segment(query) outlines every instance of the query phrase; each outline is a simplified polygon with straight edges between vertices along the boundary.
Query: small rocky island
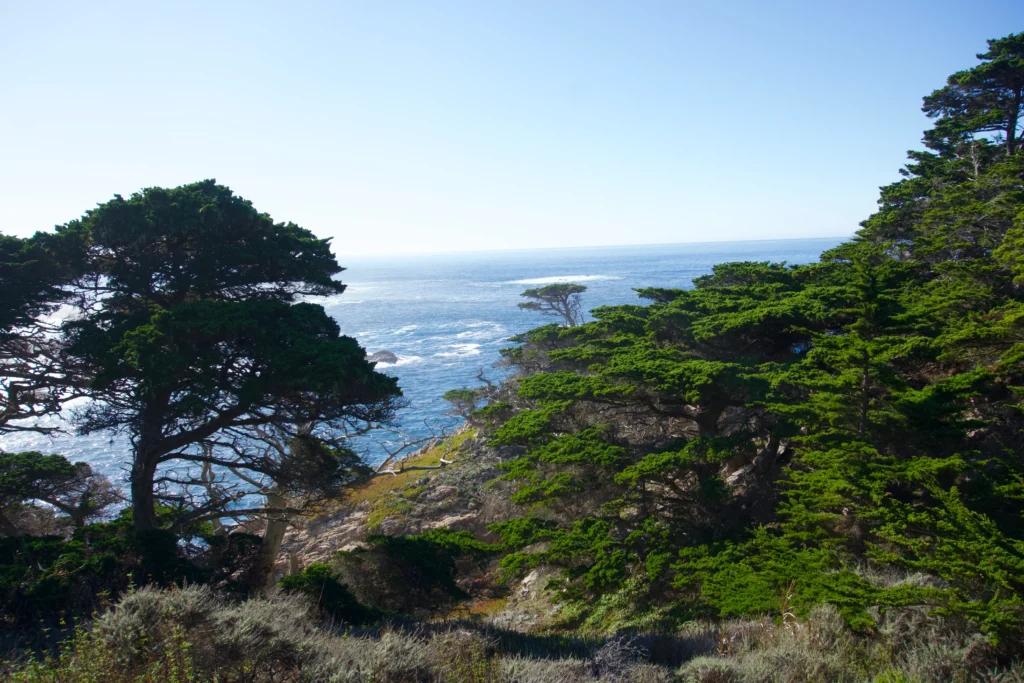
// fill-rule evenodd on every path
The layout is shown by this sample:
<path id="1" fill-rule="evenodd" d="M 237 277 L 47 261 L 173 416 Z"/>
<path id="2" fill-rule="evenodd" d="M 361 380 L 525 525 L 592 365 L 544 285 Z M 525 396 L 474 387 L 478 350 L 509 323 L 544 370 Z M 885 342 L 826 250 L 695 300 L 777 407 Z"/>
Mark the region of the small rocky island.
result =
<path id="1" fill-rule="evenodd" d="M 387 350 L 381 350 L 367 355 L 367 361 L 375 363 L 387 363 L 394 364 L 398 362 L 398 356 L 392 352 Z"/>

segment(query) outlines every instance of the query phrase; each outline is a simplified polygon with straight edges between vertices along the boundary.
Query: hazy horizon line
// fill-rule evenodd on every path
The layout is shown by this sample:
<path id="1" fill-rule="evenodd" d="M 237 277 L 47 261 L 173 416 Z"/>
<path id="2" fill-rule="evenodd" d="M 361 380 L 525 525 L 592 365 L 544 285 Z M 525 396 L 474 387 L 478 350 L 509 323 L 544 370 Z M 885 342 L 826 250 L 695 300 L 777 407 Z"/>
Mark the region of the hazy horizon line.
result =
<path id="1" fill-rule="evenodd" d="M 404 257 L 485 254 L 517 252 L 562 251 L 584 249 L 603 249 L 626 248 L 660 247 L 696 245 L 733 244 L 768 242 L 799 241 L 838 239 L 853 239 L 855 231 L 846 235 L 824 235 L 809 237 L 791 237 L 729 240 L 698 240 L 675 242 L 631 243 L 563 246 L 553 247 L 527 247 L 451 250 L 396 252 L 383 251 L 371 252 L 336 253 L 337 258 L 389 257 L 387 256 Z"/>

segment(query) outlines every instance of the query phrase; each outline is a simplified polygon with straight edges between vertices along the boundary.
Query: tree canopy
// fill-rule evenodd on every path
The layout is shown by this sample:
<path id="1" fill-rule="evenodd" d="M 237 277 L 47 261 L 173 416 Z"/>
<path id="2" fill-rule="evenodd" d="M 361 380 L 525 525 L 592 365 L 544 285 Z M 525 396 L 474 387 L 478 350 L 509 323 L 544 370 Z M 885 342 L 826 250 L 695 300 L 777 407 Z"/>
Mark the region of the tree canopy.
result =
<path id="1" fill-rule="evenodd" d="M 83 433 L 102 431 L 126 435 L 130 444 L 130 493 L 135 526 L 140 531 L 158 527 L 157 505 L 178 508 L 177 528 L 226 510 L 248 492 L 243 487 L 226 496 L 211 483 L 210 465 L 224 478 L 232 471 L 270 477 L 283 487 L 316 480 L 322 489 L 345 479 L 351 463 L 343 438 L 391 419 L 400 395 L 395 379 L 374 371 L 356 340 L 341 335 L 337 323 L 319 306 L 296 298 L 341 294 L 345 286 L 334 277 L 342 271 L 326 241 L 292 223 L 276 222 L 227 188 L 210 180 L 170 189 L 148 188 L 127 198 L 117 196 L 56 230 L 27 240 L 5 237 L 0 240 L 0 276 L 4 285 L 4 335 L 0 340 L 5 392 L 3 430 L 14 420 L 56 411 L 72 394 L 88 396 L 89 404 L 75 413 L 74 424 Z M 339 454 L 319 461 L 289 459 L 287 466 L 267 455 L 261 433 L 290 440 L 300 435 L 323 442 L 310 452 Z M 42 321 L 62 303 L 78 309 L 59 324 Z M 196 464 L 192 468 L 168 467 L 172 462 Z M 44 391 L 53 387 L 74 387 L 73 391 Z M 315 475 L 300 470 L 314 464 Z"/>
<path id="2" fill-rule="evenodd" d="M 554 283 L 538 288 L 528 289 L 520 295 L 531 300 L 518 304 L 521 309 L 541 312 L 542 314 L 555 316 L 561 318 L 567 326 L 572 327 L 578 325 L 583 321 L 581 305 L 581 294 L 587 290 L 586 286 L 570 283 Z"/>
<path id="3" fill-rule="evenodd" d="M 854 629 L 873 628 L 872 608 L 920 605 L 973 620 L 996 642 L 1013 643 L 1024 631 L 1024 425 L 1021 421 L 1024 296 L 1021 289 L 1024 218 L 1024 164 L 1018 151 L 1019 104 L 1024 78 L 1020 35 L 991 41 L 980 66 L 951 76 L 946 86 L 925 99 L 925 111 L 937 121 L 924 137 L 929 151 L 911 152 L 901 180 L 882 189 L 878 211 L 864 222 L 856 237 L 806 266 L 754 262 L 721 264 L 688 287 L 638 290 L 651 303 L 598 308 L 592 322 L 570 327 L 545 326 L 517 338 L 523 345 L 504 354 L 521 372 L 505 389 L 504 412 L 489 434 L 492 445 L 517 454 L 501 466 L 521 517 L 493 527 L 515 551 L 502 561 L 509 574 L 547 563 L 564 569 L 560 590 L 581 623 L 606 624 L 613 613 L 619 627 L 675 627 L 693 618 L 805 612 L 822 601 L 836 605 Z M 926 576 L 917 583 L 879 581 L 878 572 Z"/>
<path id="4" fill-rule="evenodd" d="M 148 188 L 126 199 L 118 195 L 57 230 L 58 235 L 81 233 L 87 235 L 89 265 L 98 287 L 108 297 L 103 304 L 109 310 L 126 310 L 155 305 L 166 308 L 197 300 L 238 301 L 256 298 L 291 302 L 298 295 L 327 295 L 343 293 L 344 285 L 332 277 L 343 271 L 330 250 L 330 239 L 317 239 L 312 233 L 292 223 L 276 222 L 227 188 L 208 180 L 171 189 Z"/>
<path id="5" fill-rule="evenodd" d="M 926 132 L 925 139 L 928 145 L 941 151 L 981 133 L 998 133 L 1005 146 L 1006 153 L 1012 155 L 1019 148 L 1021 107 L 1024 102 L 1024 34 L 1012 34 L 1002 38 L 988 41 L 988 51 L 977 55 L 982 64 L 951 75 L 945 86 L 924 98 L 923 112 L 936 120 L 935 128 Z"/>
<path id="6" fill-rule="evenodd" d="M 70 301 L 75 292 L 72 286 L 84 271 L 84 251 L 80 231 L 69 230 L 60 235 L 41 233 L 26 239 L 0 234 L 0 434 L 17 431 L 53 432 L 53 428 L 41 424 L 39 418 L 58 412 L 65 402 L 79 395 L 88 378 L 88 369 L 79 367 L 63 353 L 63 347 L 57 339 L 58 323 L 51 318 L 59 306 Z"/>
<path id="7" fill-rule="evenodd" d="M 0 452 L 0 532 L 14 537 L 26 532 L 16 526 L 12 518 L 18 507 L 38 500 L 52 506 L 70 519 L 74 526 L 81 527 L 87 522 L 99 518 L 109 506 L 118 501 L 118 497 L 106 479 L 96 475 L 88 464 L 80 462 L 73 464 L 61 455 L 44 455 L 38 452 L 6 453 Z"/>

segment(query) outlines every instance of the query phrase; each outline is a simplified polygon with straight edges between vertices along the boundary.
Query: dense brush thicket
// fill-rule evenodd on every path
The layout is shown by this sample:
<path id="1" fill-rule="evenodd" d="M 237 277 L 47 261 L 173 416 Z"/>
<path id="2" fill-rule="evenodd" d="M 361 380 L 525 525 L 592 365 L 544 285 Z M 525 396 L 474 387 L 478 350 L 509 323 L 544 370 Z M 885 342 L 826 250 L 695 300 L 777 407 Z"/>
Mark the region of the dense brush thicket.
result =
<path id="1" fill-rule="evenodd" d="M 522 549 L 502 561 L 510 573 L 545 563 L 564 567 L 562 594 L 591 625 L 674 626 L 695 618 L 772 614 L 803 616 L 816 605 L 834 604 L 853 628 L 871 632 L 886 609 L 922 605 L 973 621 L 994 642 L 1011 649 L 1021 643 L 1024 587 L 1024 259 L 1024 156 L 1002 135 L 983 137 L 978 120 L 1008 124 L 1005 98 L 1019 98 L 1024 79 L 1024 37 L 993 42 L 982 66 L 950 78 L 950 85 L 925 100 L 935 103 L 960 87 L 959 107 L 986 107 L 985 116 L 935 104 L 936 129 L 925 135 L 929 151 L 911 153 L 901 180 L 882 189 L 879 208 L 852 240 L 804 267 L 772 263 L 728 263 L 695 280 L 693 289 L 642 289 L 638 294 L 652 303 L 598 308 L 592 322 L 576 327 L 546 326 L 530 332 L 505 357 L 522 371 L 502 404 L 486 408 L 491 443 L 513 456 L 504 466 L 523 516 L 495 527 L 507 543 Z M 1018 71 L 1011 85 L 970 90 L 963 84 L 994 63 Z"/>

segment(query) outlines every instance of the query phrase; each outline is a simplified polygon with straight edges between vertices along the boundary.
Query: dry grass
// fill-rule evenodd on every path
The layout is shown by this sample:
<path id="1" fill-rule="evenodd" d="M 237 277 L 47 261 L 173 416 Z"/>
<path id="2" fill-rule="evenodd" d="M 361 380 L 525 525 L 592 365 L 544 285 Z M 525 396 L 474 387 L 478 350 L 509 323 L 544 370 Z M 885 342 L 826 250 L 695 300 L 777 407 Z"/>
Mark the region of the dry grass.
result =
<path id="1" fill-rule="evenodd" d="M 718 626 L 696 624 L 691 633 L 696 636 L 702 634 L 714 651 L 694 657 L 678 670 L 679 680 L 697 683 L 799 683 L 813 681 L 901 683 L 926 683 L 982 681 L 1014 681 L 1024 675 L 1024 669 L 1014 667 L 998 669 L 995 650 L 979 632 L 963 620 L 936 617 L 924 609 L 893 610 L 886 616 L 879 615 L 878 629 L 873 637 L 858 637 L 849 630 L 833 607 L 826 606 L 815 609 L 806 621 L 777 624 L 770 620 L 729 622 Z"/>
<path id="2" fill-rule="evenodd" d="M 936 617 L 923 610 L 906 610 L 879 618 L 878 630 L 871 637 L 855 636 L 832 608 L 819 608 L 806 620 L 777 624 L 769 619 L 693 624 L 677 634 L 603 639 L 553 635 L 542 636 L 491 629 L 467 621 L 396 625 L 355 632 L 340 632 L 317 624 L 309 606 L 296 598 L 255 599 L 239 604 L 225 604 L 204 587 L 163 591 L 143 589 L 131 593 L 113 610 L 97 618 L 90 631 L 81 630 L 57 657 L 41 662 L 24 661 L 0 667 L 0 679 L 14 683 L 151 683 L 166 682 L 272 683 L 668 683 L 675 680 L 702 683 L 791 683 L 811 681 L 840 681 L 882 683 L 941 682 L 1024 683 L 1024 667 L 999 667 L 995 651 L 966 623 Z"/>
<path id="3" fill-rule="evenodd" d="M 483 598 L 471 601 L 461 604 L 454 615 L 473 617 L 487 617 L 501 612 L 507 605 L 508 599 L 504 597 L 498 598 Z"/>
<path id="4" fill-rule="evenodd" d="M 614 641 L 601 647 L 553 638 L 534 639 L 525 635 L 493 632 L 464 623 L 424 625 L 414 630 L 391 628 L 342 633 L 316 626 L 309 606 L 294 598 L 256 599 L 235 605 L 222 603 L 205 587 L 163 591 L 143 589 L 131 593 L 113 610 L 97 618 L 90 631 L 80 631 L 59 656 L 47 660 L 0 667 L 0 678 L 15 683 L 178 683 L 210 681 L 221 683 L 319 682 L 328 683 L 497 683 L 508 680 L 535 683 L 584 683 L 608 681 L 647 683 L 670 680 L 670 670 L 643 663 L 644 651 L 629 641 Z"/>
<path id="5" fill-rule="evenodd" d="M 364 484 L 347 491 L 344 500 L 345 504 L 355 506 L 368 502 L 373 505 L 391 493 L 397 493 L 410 486 L 420 479 L 434 476 L 442 470 L 412 470 L 394 475 L 377 476 Z M 437 446 L 403 461 L 405 466 L 438 466 L 446 452 L 454 455 L 465 441 L 475 436 L 475 430 L 467 429 L 454 435 Z"/>

